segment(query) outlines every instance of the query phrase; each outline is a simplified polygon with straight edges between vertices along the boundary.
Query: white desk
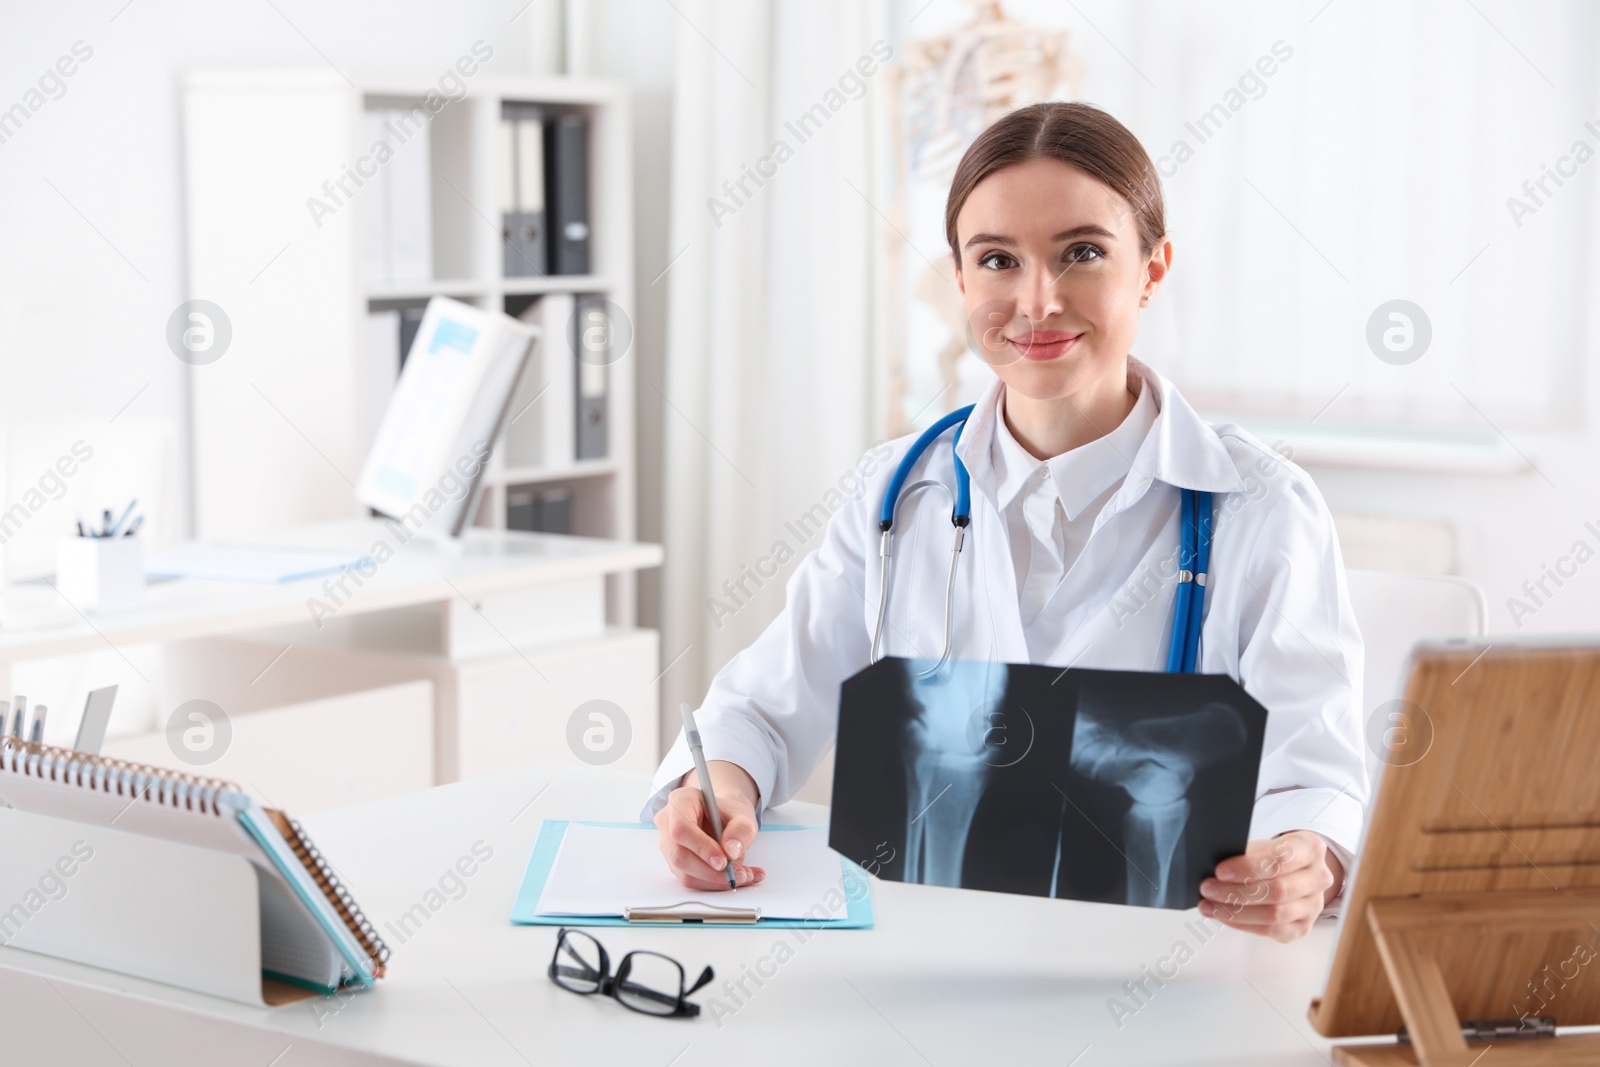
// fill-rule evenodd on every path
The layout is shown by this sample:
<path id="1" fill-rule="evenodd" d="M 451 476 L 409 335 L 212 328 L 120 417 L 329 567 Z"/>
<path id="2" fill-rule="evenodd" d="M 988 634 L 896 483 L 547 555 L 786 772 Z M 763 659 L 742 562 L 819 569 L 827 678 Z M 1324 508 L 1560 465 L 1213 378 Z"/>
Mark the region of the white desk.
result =
<path id="1" fill-rule="evenodd" d="M 207 700 L 233 717 L 424 680 L 432 684 L 432 721 L 388 742 L 418 748 L 431 772 L 420 780 L 375 784 L 365 798 L 559 759 L 568 754 L 567 716 L 588 699 L 606 699 L 633 722 L 630 744 L 618 765 L 638 770 L 655 765 L 660 657 L 656 632 L 633 628 L 631 619 L 607 619 L 606 576 L 660 565 L 664 555 L 660 545 L 473 528 L 455 545 L 413 535 L 378 519 L 315 524 L 260 536 L 259 543 L 335 550 L 382 561 L 368 571 L 272 584 L 181 579 L 150 582 L 143 606 L 119 612 L 81 613 L 43 581 L 12 585 L 0 605 L 0 693 L 11 694 L 10 666 L 20 661 L 151 643 L 168 643 L 165 691 Z M 258 768 L 297 759 L 299 736 L 265 727 L 254 732 L 249 750 Z M 108 741 L 107 754 L 176 767 L 164 732 Z M 30 694 L 76 726 L 76 708 L 64 707 L 65 693 L 52 699 Z M 255 776 L 249 766 L 217 766 L 216 772 L 249 782 Z M 370 730 L 358 723 L 355 731 L 384 737 L 381 712 Z"/>
<path id="2" fill-rule="evenodd" d="M 356 588 L 338 611 L 338 617 L 350 617 L 658 566 L 664 558 L 660 545 L 470 528 L 458 553 L 420 536 L 403 542 L 379 519 L 314 524 L 262 535 L 259 543 L 367 553 L 380 540 L 399 550 Z M 10 692 L 4 670 L 12 662 L 101 649 L 111 645 L 166 642 L 310 622 L 307 598 L 322 596 L 323 577 L 275 584 L 186 580 L 156 581 L 147 586 L 144 606 L 122 612 L 80 614 L 47 584 L 30 582 L 7 587 L 0 624 L 0 691 Z"/>
<path id="3" fill-rule="evenodd" d="M 602 768 L 531 769 L 322 814 L 305 821 L 394 950 L 389 975 L 373 993 L 264 1012 L 9 949 L 0 949 L 0 1015 L 29 1021 L 6 1029 L 6 1046 L 28 1063 L 120 1062 L 107 1048 L 116 1046 L 131 1063 L 266 1063 L 292 1045 L 277 1067 L 338 1060 L 328 1046 L 429 1064 L 504 1065 L 875 1064 L 1227 1065 L 1234 1067 L 1324 1066 L 1328 1045 L 1306 1022 L 1307 1003 L 1320 992 L 1334 940 L 1331 920 L 1297 943 L 1283 945 L 1224 929 L 1203 945 L 1186 926 L 1197 915 L 873 882 L 876 929 L 819 932 L 800 944 L 798 930 L 605 928 L 593 931 L 615 959 L 631 948 L 653 948 L 677 957 L 692 975 L 711 962 L 718 979 L 696 996 L 704 1011 L 696 1020 L 649 1019 L 602 997 L 581 998 L 556 988 L 544 974 L 556 936 L 553 927 L 511 927 L 507 917 L 542 818 L 632 819 L 646 790 L 645 778 Z M 403 943 L 386 927 L 419 902 L 479 839 L 493 849 L 493 857 Z M 1119 1029 L 1107 1004 L 1184 940 L 1194 956 Z M 781 941 L 794 951 L 720 1026 L 709 1016 L 713 996 L 733 1006 L 722 985 L 763 964 Z M 795 803 L 772 813 L 772 821 L 825 822 L 825 809 Z M 62 1058 L 60 1049 L 80 1050 L 85 1059 Z"/>

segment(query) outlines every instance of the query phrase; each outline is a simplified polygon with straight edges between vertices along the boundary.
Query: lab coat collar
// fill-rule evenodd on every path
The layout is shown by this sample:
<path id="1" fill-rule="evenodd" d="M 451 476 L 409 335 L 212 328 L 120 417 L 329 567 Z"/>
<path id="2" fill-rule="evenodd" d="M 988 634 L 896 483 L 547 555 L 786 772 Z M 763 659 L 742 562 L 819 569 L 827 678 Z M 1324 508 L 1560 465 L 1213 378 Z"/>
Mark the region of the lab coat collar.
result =
<path id="1" fill-rule="evenodd" d="M 1168 379 L 1130 355 L 1128 359 L 1130 373 L 1138 373 L 1153 390 L 1160 411 L 1139 452 L 1135 455 L 1130 473 L 1119 496 L 1126 494 L 1131 500 L 1142 494 L 1152 480 L 1183 488 L 1216 493 L 1241 492 L 1245 487 L 1233 458 L 1214 429 L 1200 417 Z"/>
<path id="2" fill-rule="evenodd" d="M 1133 459 L 1125 483 L 1102 513 L 1102 518 L 1143 495 L 1153 480 L 1183 488 L 1220 493 L 1242 491 L 1245 487 L 1230 454 L 1217 435 L 1164 376 L 1130 355 L 1127 360 L 1129 376 L 1137 375 L 1151 392 L 1158 411 Z M 1000 484 L 1002 473 L 995 461 L 999 448 L 996 435 L 1004 383 L 997 377 L 977 400 L 955 450 L 968 469 L 972 487 L 999 511 L 1014 495 L 1029 472 L 1006 471 L 1005 485 Z"/>

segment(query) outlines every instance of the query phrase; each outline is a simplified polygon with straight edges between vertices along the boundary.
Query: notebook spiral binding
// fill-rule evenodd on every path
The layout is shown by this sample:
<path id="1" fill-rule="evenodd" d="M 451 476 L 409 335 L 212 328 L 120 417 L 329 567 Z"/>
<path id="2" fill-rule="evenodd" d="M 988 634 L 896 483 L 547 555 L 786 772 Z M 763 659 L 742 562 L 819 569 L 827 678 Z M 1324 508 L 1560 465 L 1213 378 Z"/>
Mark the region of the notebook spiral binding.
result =
<path id="1" fill-rule="evenodd" d="M 42 744 L 9 737 L 0 739 L 0 771 L 66 784 L 112 795 L 128 797 L 131 803 L 139 800 L 216 816 L 225 814 L 216 801 L 220 793 L 240 793 L 239 787 L 231 782 Z"/>
<path id="2" fill-rule="evenodd" d="M 0 771 L 129 798 L 129 805 L 140 800 L 213 816 L 234 816 L 235 808 L 217 802 L 222 794 L 246 795 L 232 782 L 109 757 L 88 754 L 10 737 L 0 737 Z M 391 951 L 298 822 L 277 811 L 264 809 L 376 966 L 380 978 Z"/>
<path id="3" fill-rule="evenodd" d="M 346 887 L 297 821 L 277 811 L 268 811 L 269 815 L 277 825 L 292 849 L 332 902 L 376 966 L 376 976 L 382 977 L 391 951 L 356 903 Z"/>

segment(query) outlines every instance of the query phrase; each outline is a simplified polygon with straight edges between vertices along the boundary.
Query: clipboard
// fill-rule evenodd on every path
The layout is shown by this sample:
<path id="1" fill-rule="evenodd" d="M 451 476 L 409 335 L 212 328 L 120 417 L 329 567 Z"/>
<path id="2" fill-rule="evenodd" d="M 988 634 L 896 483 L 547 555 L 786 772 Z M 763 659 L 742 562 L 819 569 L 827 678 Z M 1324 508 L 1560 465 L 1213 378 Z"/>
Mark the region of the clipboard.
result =
<path id="1" fill-rule="evenodd" d="M 724 915 L 700 915 L 673 901 L 645 902 L 629 911 L 632 916 L 575 916 L 539 915 L 536 910 L 571 820 L 544 820 L 510 916 L 512 924 L 578 927 L 669 925 L 750 928 L 865 929 L 876 925 L 867 875 L 860 866 L 841 857 L 847 912 L 841 919 L 780 919 L 760 917 L 758 909 L 719 908 Z M 619 828 L 652 828 L 649 824 L 634 822 L 583 821 L 583 825 Z M 761 834 L 815 828 L 808 826 L 764 824 Z"/>

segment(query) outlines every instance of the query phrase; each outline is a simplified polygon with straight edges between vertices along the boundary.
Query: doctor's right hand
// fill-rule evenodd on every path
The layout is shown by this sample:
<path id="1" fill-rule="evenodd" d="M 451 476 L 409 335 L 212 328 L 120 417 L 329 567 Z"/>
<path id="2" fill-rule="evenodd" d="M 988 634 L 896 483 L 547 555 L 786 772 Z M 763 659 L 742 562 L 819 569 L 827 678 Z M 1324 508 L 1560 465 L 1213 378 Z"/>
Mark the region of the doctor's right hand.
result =
<path id="1" fill-rule="evenodd" d="M 725 831 L 720 846 L 712 834 L 708 808 L 695 771 L 688 772 L 668 796 L 666 805 L 656 814 L 654 821 L 660 832 L 659 846 L 671 871 L 685 887 L 699 891 L 728 890 L 725 868 L 733 862 L 737 885 L 741 888 L 760 883 L 766 874 L 762 868 L 743 865 L 737 861 L 746 854 L 757 833 L 755 805 L 760 794 L 751 776 L 736 764 L 723 761 L 709 761 L 708 766 Z"/>

